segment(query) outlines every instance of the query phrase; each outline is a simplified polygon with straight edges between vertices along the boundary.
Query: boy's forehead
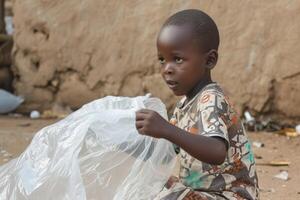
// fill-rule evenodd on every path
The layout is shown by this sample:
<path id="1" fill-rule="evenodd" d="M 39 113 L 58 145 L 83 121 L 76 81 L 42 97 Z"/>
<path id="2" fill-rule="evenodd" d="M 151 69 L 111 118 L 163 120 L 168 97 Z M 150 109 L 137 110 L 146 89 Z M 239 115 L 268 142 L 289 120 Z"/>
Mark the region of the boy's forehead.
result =
<path id="1" fill-rule="evenodd" d="M 193 38 L 193 33 L 192 28 L 186 25 L 176 26 L 178 25 L 169 25 L 165 27 L 160 31 L 160 33 L 158 37 L 157 43 L 163 45 L 167 45 L 175 47 L 179 47 L 186 46 L 186 45 L 191 44 L 191 42 Z"/>

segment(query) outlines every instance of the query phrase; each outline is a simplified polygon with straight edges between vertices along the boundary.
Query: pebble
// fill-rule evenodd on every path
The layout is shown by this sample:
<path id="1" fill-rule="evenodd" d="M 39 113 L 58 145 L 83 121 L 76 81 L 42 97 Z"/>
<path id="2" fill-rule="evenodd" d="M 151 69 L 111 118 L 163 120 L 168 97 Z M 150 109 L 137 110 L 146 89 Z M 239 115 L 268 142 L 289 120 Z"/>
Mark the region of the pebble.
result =
<path id="1" fill-rule="evenodd" d="M 40 118 L 40 112 L 36 110 L 33 110 L 30 114 L 30 118 L 32 119 L 36 119 Z"/>
<path id="2" fill-rule="evenodd" d="M 275 189 L 274 188 L 270 188 L 266 189 L 261 188 L 260 191 L 263 192 L 271 192 L 271 193 L 275 192 Z"/>

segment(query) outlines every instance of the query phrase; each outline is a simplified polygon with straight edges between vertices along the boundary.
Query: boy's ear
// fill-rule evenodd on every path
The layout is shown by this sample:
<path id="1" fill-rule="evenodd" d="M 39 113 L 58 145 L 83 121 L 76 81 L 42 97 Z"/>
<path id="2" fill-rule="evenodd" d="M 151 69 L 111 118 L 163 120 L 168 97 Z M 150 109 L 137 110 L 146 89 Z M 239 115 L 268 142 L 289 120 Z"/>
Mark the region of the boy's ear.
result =
<path id="1" fill-rule="evenodd" d="M 208 53 L 207 51 L 206 58 L 206 68 L 211 70 L 212 69 L 214 68 L 217 63 L 218 59 L 218 51 L 214 49 L 211 49 Z"/>

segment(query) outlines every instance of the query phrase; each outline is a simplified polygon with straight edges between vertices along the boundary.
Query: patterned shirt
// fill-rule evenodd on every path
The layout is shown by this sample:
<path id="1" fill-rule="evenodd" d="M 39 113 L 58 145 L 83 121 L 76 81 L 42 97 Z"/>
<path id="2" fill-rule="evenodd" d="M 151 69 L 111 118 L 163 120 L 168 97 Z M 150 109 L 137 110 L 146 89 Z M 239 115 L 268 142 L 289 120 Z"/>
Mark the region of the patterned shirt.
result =
<path id="1" fill-rule="evenodd" d="M 228 147 L 227 156 L 224 163 L 220 165 L 213 165 L 197 160 L 182 149 L 180 149 L 180 172 L 179 177 L 181 182 L 185 185 L 199 191 L 203 191 L 215 193 L 230 199 L 238 199 L 241 197 L 247 199 L 258 199 L 258 184 L 253 153 L 245 131 L 242 124 L 230 103 L 220 87 L 217 83 L 211 83 L 204 87 L 194 98 L 184 105 L 185 97 L 178 103 L 174 111 L 174 114 L 170 122 L 180 128 L 193 134 L 198 134 L 209 137 L 218 137 L 223 139 L 226 143 Z"/>

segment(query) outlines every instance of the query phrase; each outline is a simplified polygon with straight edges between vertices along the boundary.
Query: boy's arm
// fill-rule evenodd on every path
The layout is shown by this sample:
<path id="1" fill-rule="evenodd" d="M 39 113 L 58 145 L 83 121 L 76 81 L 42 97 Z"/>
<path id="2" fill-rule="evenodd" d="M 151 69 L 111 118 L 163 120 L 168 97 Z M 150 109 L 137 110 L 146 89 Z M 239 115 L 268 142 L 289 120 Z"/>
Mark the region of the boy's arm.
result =
<path id="1" fill-rule="evenodd" d="M 136 113 L 136 126 L 140 134 L 148 135 L 153 137 L 166 139 L 175 144 L 179 146 L 183 149 L 188 153 L 200 161 L 215 165 L 223 164 L 227 154 L 227 149 L 226 142 L 222 138 L 210 137 L 199 135 L 194 135 L 171 124 L 164 119 L 157 113 L 151 110 L 142 109 Z"/>
<path id="2" fill-rule="evenodd" d="M 225 159 L 227 154 L 227 150 L 226 143 L 222 138 L 214 137 L 210 137 L 199 135 L 192 134 L 179 128 L 175 126 L 171 125 L 171 126 L 167 128 L 164 132 L 164 138 L 176 144 L 198 160 L 214 165 L 219 165 L 223 163 Z"/>

